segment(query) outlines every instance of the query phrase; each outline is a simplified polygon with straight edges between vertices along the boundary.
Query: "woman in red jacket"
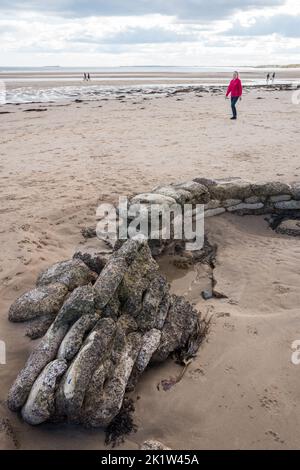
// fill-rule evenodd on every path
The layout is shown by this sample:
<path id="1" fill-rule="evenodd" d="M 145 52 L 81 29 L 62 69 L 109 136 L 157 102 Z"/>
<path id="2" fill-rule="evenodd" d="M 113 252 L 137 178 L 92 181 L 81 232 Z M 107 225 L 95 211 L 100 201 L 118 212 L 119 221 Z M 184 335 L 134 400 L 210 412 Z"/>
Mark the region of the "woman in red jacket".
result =
<path id="1" fill-rule="evenodd" d="M 231 106 L 233 114 L 232 120 L 236 120 L 237 118 L 237 114 L 236 105 L 239 99 L 241 100 L 242 98 L 242 85 L 241 81 L 239 77 L 239 73 L 238 72 L 234 72 L 233 79 L 230 83 L 227 90 L 226 97 L 227 99 L 230 93 L 231 95 Z"/>

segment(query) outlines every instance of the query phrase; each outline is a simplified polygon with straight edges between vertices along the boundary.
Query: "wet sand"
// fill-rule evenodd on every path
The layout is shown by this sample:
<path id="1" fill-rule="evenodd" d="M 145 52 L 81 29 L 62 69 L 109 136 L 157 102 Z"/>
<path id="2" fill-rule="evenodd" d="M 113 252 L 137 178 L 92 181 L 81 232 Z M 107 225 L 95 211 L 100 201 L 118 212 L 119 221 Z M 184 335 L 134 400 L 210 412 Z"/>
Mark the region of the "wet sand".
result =
<path id="1" fill-rule="evenodd" d="M 205 72 L 182 72 L 178 71 L 174 72 L 157 71 L 153 72 L 148 71 L 138 72 L 91 72 L 91 81 L 83 82 L 83 72 L 62 72 L 58 71 L 28 72 L 17 73 L 15 72 L 4 72 L 0 73 L 0 79 L 5 81 L 6 87 L 9 91 L 19 87 L 44 88 L 53 88 L 61 86 L 81 86 L 86 87 L 95 85 L 108 86 L 121 86 L 140 85 L 163 84 L 211 84 L 223 84 L 228 82 L 232 76 L 232 72 L 222 70 L 213 72 L 209 71 Z M 274 70 L 276 74 L 276 80 L 280 82 L 289 82 L 297 80 L 300 82 L 300 69 L 264 69 L 242 68 L 241 77 L 246 83 L 265 82 L 267 73 Z"/>
<path id="2" fill-rule="evenodd" d="M 0 239 L 1 243 L 0 266 L 1 291 L 0 338 L 7 343 L 7 365 L 0 365 L 0 416 L 9 418 L 22 449 L 104 448 L 104 436 L 101 430 L 92 431 L 74 427 L 47 425 L 32 429 L 6 409 L 5 401 L 8 389 L 35 343 L 24 337 L 24 327 L 7 322 L 7 311 L 11 302 L 24 291 L 32 287 L 39 271 L 53 263 L 71 256 L 77 244 L 85 242 L 80 232 L 82 227 L 95 225 L 95 213 L 98 202 L 115 201 L 119 195 L 129 195 L 147 190 L 159 183 L 185 180 L 197 176 L 221 178 L 233 176 L 259 180 L 279 180 L 287 182 L 300 179 L 298 116 L 300 107 L 291 103 L 291 92 L 253 90 L 247 93 L 239 106 L 240 118 L 235 124 L 230 121 L 230 109 L 222 94 L 192 93 L 160 98 L 37 105 L 4 106 L 0 108 L 0 116 L 1 134 Z M 299 441 L 299 369 L 291 363 L 291 343 L 300 338 L 299 317 L 299 240 L 274 234 L 261 217 L 246 217 L 242 219 L 226 215 L 207 222 L 207 229 L 219 246 L 218 265 L 215 271 L 219 290 L 224 291 L 230 299 L 205 301 L 200 298 L 207 273 L 178 271 L 167 265 L 166 270 L 174 291 L 188 295 L 201 311 L 215 314 L 210 336 L 180 383 L 168 392 L 157 391 L 158 381 L 180 373 L 181 368 L 170 361 L 145 373 L 134 395 L 142 397 L 136 403 L 135 419 L 139 431 L 127 439 L 121 448 L 135 448 L 147 438 L 156 438 L 172 448 L 296 448 Z M 0 448 L 14 447 L 12 441 L 0 433 Z M 28 109 L 46 109 L 38 113 Z"/>

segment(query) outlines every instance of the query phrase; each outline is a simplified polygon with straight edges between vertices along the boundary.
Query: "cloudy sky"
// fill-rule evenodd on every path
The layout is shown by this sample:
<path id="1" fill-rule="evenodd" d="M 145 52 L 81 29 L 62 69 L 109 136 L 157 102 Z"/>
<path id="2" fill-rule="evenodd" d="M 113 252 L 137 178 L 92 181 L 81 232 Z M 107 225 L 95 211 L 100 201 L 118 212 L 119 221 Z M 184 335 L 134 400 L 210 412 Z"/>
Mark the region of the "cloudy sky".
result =
<path id="1" fill-rule="evenodd" d="M 300 63 L 300 0 L 43 0 L 0 0 L 0 66 L 43 66 L 47 65 L 78 66 L 175 65 L 248 65 Z"/>

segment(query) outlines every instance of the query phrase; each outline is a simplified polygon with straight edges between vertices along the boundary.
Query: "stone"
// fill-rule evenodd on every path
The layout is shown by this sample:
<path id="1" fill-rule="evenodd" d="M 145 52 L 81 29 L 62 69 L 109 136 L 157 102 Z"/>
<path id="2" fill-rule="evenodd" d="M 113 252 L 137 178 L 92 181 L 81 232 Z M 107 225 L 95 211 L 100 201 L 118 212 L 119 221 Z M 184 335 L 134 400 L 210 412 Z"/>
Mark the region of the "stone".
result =
<path id="1" fill-rule="evenodd" d="M 208 188 L 212 186 L 216 186 L 217 185 L 217 181 L 213 179 L 203 178 L 194 178 L 193 181 L 198 183 L 202 185 L 207 187 Z"/>
<path id="2" fill-rule="evenodd" d="M 118 228 L 120 224 L 121 226 L 122 221 L 117 221 L 117 222 L 113 224 L 109 227 L 111 230 L 104 228 L 99 224 L 97 224 L 96 235 L 98 240 L 99 240 L 104 243 L 108 246 L 113 250 L 118 240 Z"/>
<path id="3" fill-rule="evenodd" d="M 116 327 L 116 323 L 111 319 L 105 318 L 99 320 L 97 326 L 88 336 L 84 344 L 70 366 L 59 386 L 56 398 L 59 415 L 67 416 L 69 421 L 76 423 L 80 421 L 81 408 L 85 397 L 85 392 L 101 358 L 106 352 L 113 337 Z"/>
<path id="4" fill-rule="evenodd" d="M 59 347 L 63 338 L 68 330 L 68 324 L 62 325 L 58 328 L 55 327 L 54 322 L 40 342 L 36 349 L 32 351 L 24 367 L 20 372 L 17 377 L 9 392 L 7 403 L 10 410 L 13 411 L 17 411 L 21 409 L 25 403 L 34 384 L 37 378 L 46 366 L 49 363 L 55 359 Z"/>
<path id="5" fill-rule="evenodd" d="M 120 221 L 119 223 L 122 222 L 123 224 L 123 219 L 130 221 L 138 217 L 142 220 L 144 219 L 148 220 L 150 216 L 151 210 L 151 203 L 142 203 L 138 202 L 130 202 L 130 204 L 128 204 L 126 208 L 122 207 L 118 207 L 118 213 Z M 162 207 L 170 207 L 165 205 Z"/>
<path id="6" fill-rule="evenodd" d="M 229 199 L 222 202 L 224 203 L 221 205 L 225 208 L 234 206 L 242 203 L 242 200 L 240 199 Z"/>
<path id="7" fill-rule="evenodd" d="M 202 294 L 203 299 L 207 301 L 207 300 L 211 300 L 214 296 L 213 294 L 213 290 L 212 289 L 210 290 L 206 290 L 202 291 L 201 296 Z"/>
<path id="8" fill-rule="evenodd" d="M 137 323 L 141 331 L 151 330 L 157 328 L 162 328 L 168 313 L 169 299 L 169 287 L 165 278 L 157 272 L 155 277 L 150 283 L 142 298 L 142 304 L 140 314 L 136 318 Z"/>
<path id="9" fill-rule="evenodd" d="M 8 406 L 13 411 L 19 410 L 24 404 L 27 399 L 34 382 L 47 364 L 55 359 L 59 348 L 62 341 L 70 327 L 81 315 L 93 313 L 94 309 L 93 294 L 92 286 L 84 286 L 76 289 L 70 296 L 63 306 L 47 332 L 40 342 L 36 349 L 32 351 L 24 367 L 18 375 L 9 393 L 8 400 Z"/>
<path id="10" fill-rule="evenodd" d="M 155 450 L 161 451 L 164 450 L 171 450 L 171 449 L 160 442 L 155 440 L 147 440 L 141 445 L 140 450 L 150 451 Z"/>
<path id="11" fill-rule="evenodd" d="M 110 422 L 110 412 L 105 405 L 105 399 L 107 391 L 106 384 L 107 386 L 107 378 L 113 374 L 113 365 L 109 353 L 106 359 L 100 362 L 94 372 L 87 389 L 83 406 L 81 413 L 81 417 L 83 424 L 87 427 L 93 427 L 102 426 L 103 421 L 107 426 Z"/>
<path id="12" fill-rule="evenodd" d="M 73 256 L 74 259 L 79 259 L 85 263 L 91 270 L 99 275 L 102 270 L 108 261 L 112 251 L 108 251 L 104 252 L 94 247 L 82 247 L 75 252 Z"/>
<path id="13" fill-rule="evenodd" d="M 166 320 L 162 329 L 161 341 L 159 346 L 152 358 L 151 362 L 161 362 L 167 359 L 167 358 L 171 352 L 184 347 L 192 332 L 195 331 L 198 321 L 198 314 L 196 310 L 194 310 L 190 303 L 186 301 L 183 297 L 172 296 L 170 306 Z"/>
<path id="14" fill-rule="evenodd" d="M 46 366 L 33 385 L 26 403 L 22 409 L 22 416 L 25 422 L 32 425 L 38 425 L 50 419 L 50 417 L 55 413 L 55 393 L 58 379 L 63 375 L 67 368 L 67 362 L 63 360 L 56 360 L 51 362 Z"/>
<path id="15" fill-rule="evenodd" d="M 265 208 L 263 203 L 249 204 L 243 203 L 241 204 L 236 205 L 238 206 L 229 207 L 228 206 L 227 211 L 232 212 L 238 211 L 242 211 L 246 210 L 249 211 L 254 211 Z"/>
<path id="16" fill-rule="evenodd" d="M 31 339 L 34 340 L 43 337 L 46 333 L 53 322 L 55 317 L 52 315 L 45 315 L 47 316 L 39 317 L 28 322 L 28 324 L 25 335 Z"/>
<path id="17" fill-rule="evenodd" d="M 291 184 L 291 194 L 294 200 L 300 200 L 300 182 L 296 182 Z"/>
<path id="18" fill-rule="evenodd" d="M 161 186 L 163 187 L 159 187 L 154 190 L 154 193 L 173 198 L 178 204 L 183 205 L 190 202 L 191 197 L 191 193 L 190 192 L 183 189 L 176 189 L 172 186 Z"/>
<path id="19" fill-rule="evenodd" d="M 148 245 L 144 237 L 118 243 L 118 249 L 112 253 L 101 272 L 94 286 L 90 284 L 77 287 L 69 294 L 45 335 L 30 355 L 24 367 L 20 372 L 11 388 L 8 398 L 8 407 L 14 411 L 22 410 L 23 419 L 33 425 L 48 421 L 63 421 L 93 427 L 108 426 L 120 412 L 126 391 L 134 388 L 140 376 L 151 362 L 164 360 L 173 352 L 191 351 L 196 352 L 198 345 L 196 340 L 199 330 L 198 314 L 184 298 L 170 295 L 169 286 L 165 278 L 160 274 L 158 265 L 152 256 Z"/>
<path id="20" fill-rule="evenodd" d="M 240 216 L 252 215 L 265 215 L 274 212 L 274 208 L 272 204 L 270 203 L 266 203 L 263 208 L 257 209 L 243 209 L 235 211 L 234 213 Z"/>
<path id="21" fill-rule="evenodd" d="M 300 237 L 300 220 L 294 219 L 289 219 L 281 222 L 279 226 L 276 228 L 276 232 L 282 234 L 295 237 Z"/>
<path id="22" fill-rule="evenodd" d="M 286 194 L 291 194 L 291 187 L 289 184 L 278 182 L 261 182 L 263 183 L 253 184 L 251 186 L 254 195 L 259 197 L 264 196 L 266 197 L 279 195 Z"/>
<path id="23" fill-rule="evenodd" d="M 92 329 L 96 324 L 100 318 L 100 312 L 93 313 L 84 315 L 75 322 L 69 330 L 62 342 L 59 349 L 57 356 L 58 359 L 63 359 L 69 362 L 73 359 L 80 349 L 83 343 L 85 337 Z"/>
<path id="24" fill-rule="evenodd" d="M 96 298 L 95 300 L 97 308 L 102 309 L 106 306 L 115 294 L 116 291 L 120 285 L 129 267 L 137 256 L 139 252 L 145 245 L 145 240 L 135 240 L 131 239 L 126 242 L 119 250 L 113 253 L 105 267 L 100 274 L 94 286 Z"/>
<path id="25" fill-rule="evenodd" d="M 226 212 L 226 209 L 221 207 L 222 208 L 218 208 L 205 211 L 204 215 L 206 216 L 204 217 L 211 217 L 215 216 L 220 215 Z"/>
<path id="26" fill-rule="evenodd" d="M 8 317 L 11 322 L 23 322 L 47 315 L 56 315 L 63 303 L 68 291 L 67 287 L 64 285 L 59 283 L 55 283 L 46 286 L 42 286 L 29 291 L 19 297 L 12 305 L 9 310 Z"/>
<path id="27" fill-rule="evenodd" d="M 142 337 L 139 332 L 134 332 L 127 335 L 121 342 L 122 346 L 114 347 L 112 351 L 117 351 L 113 358 L 114 367 L 112 374 L 105 377 L 104 371 L 109 369 L 108 365 L 103 369 L 102 365 L 95 373 L 85 398 L 84 419 L 85 424 L 92 427 L 106 426 L 114 419 L 121 409 L 128 381 L 141 346 Z"/>
<path id="28" fill-rule="evenodd" d="M 166 281 L 159 273 L 159 269 L 158 265 L 153 259 L 149 248 L 145 245 L 126 273 L 120 286 L 119 293 L 119 298 L 122 305 L 122 311 L 133 316 L 138 323 L 139 327 L 142 331 L 155 327 L 156 313 L 159 304 L 167 289 L 167 285 Z"/>
<path id="29" fill-rule="evenodd" d="M 250 183 L 242 180 L 238 180 L 233 182 L 234 181 L 223 182 L 209 188 L 209 191 L 212 199 L 218 199 L 222 201 L 230 199 L 238 199 L 243 200 L 246 198 L 253 196 L 252 188 Z"/>
<path id="30" fill-rule="evenodd" d="M 255 204 L 263 202 L 266 198 L 265 197 L 251 196 L 253 197 L 246 198 L 244 202 L 247 204 Z"/>
<path id="31" fill-rule="evenodd" d="M 140 205 L 137 209 L 135 205 L 131 205 L 129 209 L 129 224 L 127 224 L 127 238 L 133 238 L 137 232 L 144 235 L 147 239 L 151 229 L 153 233 L 154 228 L 151 225 L 151 218 L 153 217 L 160 218 L 163 213 L 169 220 L 173 207 L 174 208 L 176 207 L 157 205 Z"/>
<path id="32" fill-rule="evenodd" d="M 123 336 L 136 331 L 138 330 L 138 326 L 136 322 L 132 316 L 128 314 L 124 314 L 122 310 L 121 315 L 118 319 L 117 324 L 117 331 L 115 339 L 114 338 L 115 343 L 119 343 L 119 340 L 116 340 L 118 333 L 121 333 L 121 337 L 123 338 Z M 124 340 L 122 339 L 121 343 Z"/>
<path id="33" fill-rule="evenodd" d="M 152 257 L 149 247 L 146 244 L 140 251 L 133 262 L 124 275 L 118 291 L 118 296 L 119 300 L 122 305 L 122 311 L 134 317 L 140 316 L 140 311 L 141 313 L 143 299 L 146 291 L 150 284 L 158 274 L 158 266 Z"/>
<path id="34" fill-rule="evenodd" d="M 110 299 L 110 300 L 102 309 L 102 317 L 107 317 L 111 318 L 115 320 L 119 317 L 119 313 L 121 308 L 121 305 L 119 300 L 117 296 L 115 296 Z"/>
<path id="35" fill-rule="evenodd" d="M 161 330 L 162 329 L 169 311 L 170 306 L 171 302 L 171 296 L 169 292 L 167 294 L 163 296 L 161 301 L 158 306 L 157 312 L 157 316 L 156 320 L 155 325 L 156 328 Z"/>
<path id="36" fill-rule="evenodd" d="M 97 236 L 95 227 L 83 227 L 81 231 L 81 233 L 84 239 L 86 239 L 86 240 L 95 238 Z"/>
<path id="37" fill-rule="evenodd" d="M 97 276 L 87 267 L 85 263 L 78 259 L 73 259 L 54 264 L 39 275 L 37 282 L 37 286 L 39 287 L 55 283 L 59 283 L 63 284 L 71 291 L 80 286 L 89 284 L 91 282 L 95 281 Z"/>
<path id="38" fill-rule="evenodd" d="M 145 333 L 142 339 L 142 345 L 139 352 L 137 359 L 135 363 L 135 367 L 140 375 L 146 368 L 149 363 L 151 358 L 153 354 L 157 349 L 160 343 L 161 337 L 162 334 L 160 330 L 156 329 L 152 329 Z"/>
<path id="39" fill-rule="evenodd" d="M 289 195 L 279 195 L 277 196 L 270 196 L 270 201 L 273 202 L 278 202 L 287 201 L 291 200 L 291 196 Z"/>
<path id="40" fill-rule="evenodd" d="M 181 189 L 187 191 L 191 194 L 190 203 L 199 204 L 205 204 L 209 202 L 210 198 L 210 196 L 207 187 L 195 181 L 189 181 L 187 182 L 186 182 L 174 185 L 175 189 Z"/>
<path id="41" fill-rule="evenodd" d="M 281 210 L 300 210 L 300 200 L 292 200 L 288 201 L 278 202 L 274 204 L 275 208 Z"/>
<path id="42" fill-rule="evenodd" d="M 93 314 L 95 310 L 95 304 L 94 300 L 95 296 L 95 292 L 93 287 L 89 285 L 77 287 L 69 296 L 56 317 L 54 325 L 57 329 L 61 325 L 71 325 L 78 320 L 81 316 Z"/>
<path id="43" fill-rule="evenodd" d="M 100 275 L 95 285 L 96 300 L 96 304 L 97 308 L 102 309 L 110 302 L 123 279 L 128 268 L 128 264 L 126 262 L 123 258 L 114 258 L 109 261 Z"/>
<path id="44" fill-rule="evenodd" d="M 142 250 L 144 246 L 147 246 L 147 239 L 143 236 L 136 236 L 128 240 L 119 247 L 117 251 L 114 252 L 114 257 L 117 258 L 124 258 L 124 259 L 128 266 L 130 266 L 134 260 L 135 260 L 138 253 Z"/>
<path id="45" fill-rule="evenodd" d="M 138 381 L 139 377 L 140 377 L 147 367 L 153 355 L 158 348 L 161 340 L 161 331 L 157 329 L 153 329 L 148 331 L 143 335 L 142 340 L 142 344 L 140 349 L 132 371 L 129 381 L 127 385 L 127 390 L 133 390 Z"/>
<path id="46" fill-rule="evenodd" d="M 136 196 L 131 199 L 130 204 L 155 204 L 165 206 L 171 206 L 174 204 L 176 204 L 176 200 L 172 197 L 167 196 L 155 193 L 143 193 L 145 194 L 140 194 Z"/>
<path id="47" fill-rule="evenodd" d="M 122 280 L 128 268 L 126 261 L 122 258 L 114 258 L 109 261 L 100 275 L 94 286 L 96 295 L 96 304 L 97 308 L 102 309 L 108 304 L 114 295 Z"/>
<path id="48" fill-rule="evenodd" d="M 156 258 L 163 254 L 166 249 L 166 248 L 168 245 L 168 240 L 160 240 L 162 239 L 157 240 L 149 239 L 148 242 L 149 247 L 153 257 Z"/>
<path id="49" fill-rule="evenodd" d="M 205 203 L 204 209 L 207 210 L 216 209 L 221 207 L 221 201 L 212 199 L 211 201 L 206 204 Z"/>

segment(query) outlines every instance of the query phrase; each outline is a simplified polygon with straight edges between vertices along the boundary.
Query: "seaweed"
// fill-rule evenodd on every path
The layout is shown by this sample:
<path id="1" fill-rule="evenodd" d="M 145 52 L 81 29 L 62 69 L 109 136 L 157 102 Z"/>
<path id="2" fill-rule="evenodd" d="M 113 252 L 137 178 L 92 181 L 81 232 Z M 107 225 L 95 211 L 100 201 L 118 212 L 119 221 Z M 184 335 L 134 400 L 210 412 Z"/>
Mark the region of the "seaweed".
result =
<path id="1" fill-rule="evenodd" d="M 208 315 L 201 320 L 202 321 L 198 320 L 196 329 L 190 337 L 183 348 L 178 349 L 174 352 L 173 356 L 177 364 L 183 366 L 182 370 L 177 377 L 171 377 L 168 379 L 163 379 L 157 386 L 157 390 L 160 390 L 161 387 L 163 391 L 168 391 L 174 386 L 180 382 L 184 376 L 189 366 L 193 361 L 197 354 L 199 348 L 209 333 L 212 317 Z"/>
<path id="2" fill-rule="evenodd" d="M 8 418 L 0 418 L 0 432 L 3 432 L 12 442 L 15 448 L 18 449 L 20 448 L 20 444 L 17 437 L 15 432 Z"/>
<path id="3" fill-rule="evenodd" d="M 126 436 L 132 433 L 137 431 L 137 427 L 133 420 L 133 415 L 135 411 L 134 401 L 130 398 L 125 396 L 122 406 L 118 414 L 109 425 L 106 430 L 105 444 L 114 447 L 118 446 L 124 442 Z"/>
<path id="4" fill-rule="evenodd" d="M 192 359 L 195 358 L 200 347 L 209 333 L 211 324 L 212 316 L 207 315 L 201 319 L 197 321 L 197 325 L 194 331 L 187 341 L 184 347 L 176 350 L 174 353 L 174 357 L 177 363 L 184 366 Z"/>

